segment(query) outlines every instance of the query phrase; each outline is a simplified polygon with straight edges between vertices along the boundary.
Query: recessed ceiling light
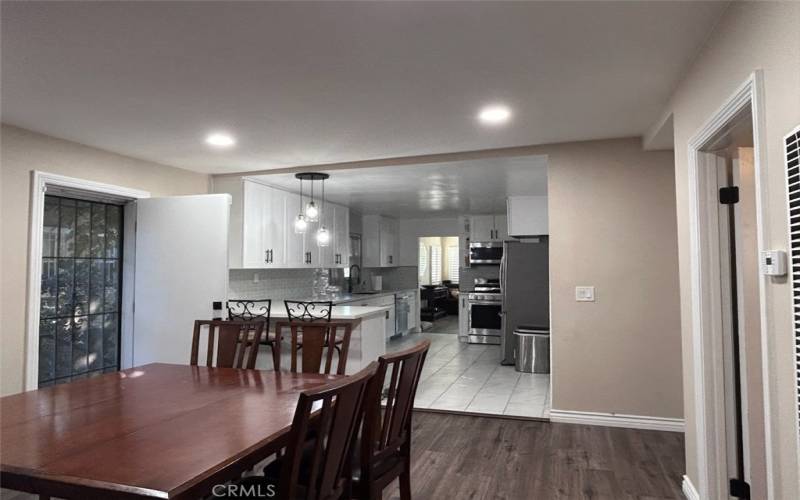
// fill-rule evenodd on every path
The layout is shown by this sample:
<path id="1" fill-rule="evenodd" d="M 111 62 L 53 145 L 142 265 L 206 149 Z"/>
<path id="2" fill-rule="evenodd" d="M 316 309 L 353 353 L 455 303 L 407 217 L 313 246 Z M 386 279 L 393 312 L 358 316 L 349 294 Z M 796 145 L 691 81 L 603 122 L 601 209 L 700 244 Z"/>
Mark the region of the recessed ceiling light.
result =
<path id="1" fill-rule="evenodd" d="M 483 123 L 489 125 L 499 125 L 508 122 L 511 116 L 511 111 L 506 105 L 490 105 L 481 109 L 478 115 L 478 119 Z"/>
<path id="2" fill-rule="evenodd" d="M 230 147 L 236 144 L 235 139 L 230 135 L 226 133 L 219 132 L 215 132 L 208 135 L 205 139 L 206 143 L 212 146 L 221 148 Z"/>

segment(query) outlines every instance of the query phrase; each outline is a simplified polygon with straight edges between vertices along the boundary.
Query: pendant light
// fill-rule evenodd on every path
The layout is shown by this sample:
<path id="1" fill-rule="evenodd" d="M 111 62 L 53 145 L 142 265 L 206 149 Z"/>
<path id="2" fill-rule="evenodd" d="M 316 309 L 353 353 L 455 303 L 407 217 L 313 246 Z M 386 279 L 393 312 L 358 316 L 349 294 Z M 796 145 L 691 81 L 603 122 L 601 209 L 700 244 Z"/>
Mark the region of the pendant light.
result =
<path id="1" fill-rule="evenodd" d="M 311 177 L 311 195 L 309 203 L 306 205 L 304 213 L 307 221 L 313 223 L 319 221 L 319 211 L 314 201 L 314 182 L 315 178 Z"/>
<path id="2" fill-rule="evenodd" d="M 301 210 L 294 222 L 295 234 L 304 234 L 308 229 L 309 224 L 320 220 L 322 210 L 317 205 L 314 199 L 314 181 L 322 181 L 322 191 L 321 204 L 324 209 L 324 181 L 328 178 L 330 174 L 309 172 L 295 174 L 295 176 L 300 182 L 301 200 L 300 198 Z M 329 246 L 331 237 L 329 230 L 323 224 L 317 231 L 315 237 L 319 246 Z M 311 182 L 311 194 L 308 203 L 303 206 L 303 190 L 302 188 L 304 179 Z"/>
<path id="3" fill-rule="evenodd" d="M 317 243 L 319 247 L 327 247 L 330 243 L 330 233 L 323 222 L 317 232 L 316 237 Z M 322 180 L 322 194 L 321 199 L 322 209 L 325 210 L 325 194 L 324 190 L 325 182 L 325 177 Z"/>
<path id="4" fill-rule="evenodd" d="M 302 183 L 303 179 L 300 177 L 300 211 L 294 221 L 294 230 L 295 234 L 303 234 L 306 232 L 308 224 L 306 220 L 305 216 L 303 212 L 303 196 Z"/>

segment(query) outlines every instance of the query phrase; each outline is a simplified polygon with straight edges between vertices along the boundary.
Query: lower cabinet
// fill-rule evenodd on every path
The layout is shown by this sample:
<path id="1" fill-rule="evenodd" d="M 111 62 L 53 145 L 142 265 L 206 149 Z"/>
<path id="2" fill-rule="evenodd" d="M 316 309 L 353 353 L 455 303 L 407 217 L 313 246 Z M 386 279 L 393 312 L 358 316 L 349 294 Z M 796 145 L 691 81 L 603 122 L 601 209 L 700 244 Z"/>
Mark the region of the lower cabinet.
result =
<path id="1" fill-rule="evenodd" d="M 468 298 L 466 293 L 461 293 L 459 296 L 459 340 L 462 342 L 468 342 L 469 319 Z"/>

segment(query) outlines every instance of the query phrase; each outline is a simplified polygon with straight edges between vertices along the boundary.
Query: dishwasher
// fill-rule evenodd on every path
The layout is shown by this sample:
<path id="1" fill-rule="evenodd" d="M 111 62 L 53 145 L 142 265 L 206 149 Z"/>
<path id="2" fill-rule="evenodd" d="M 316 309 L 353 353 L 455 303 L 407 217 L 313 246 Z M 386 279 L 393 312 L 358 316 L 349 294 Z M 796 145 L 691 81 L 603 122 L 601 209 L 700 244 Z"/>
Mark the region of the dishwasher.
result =
<path id="1" fill-rule="evenodd" d="M 406 335 L 409 330 L 409 319 L 411 312 L 411 303 L 414 298 L 411 292 L 399 293 L 395 295 L 395 336 L 399 336 Z"/>

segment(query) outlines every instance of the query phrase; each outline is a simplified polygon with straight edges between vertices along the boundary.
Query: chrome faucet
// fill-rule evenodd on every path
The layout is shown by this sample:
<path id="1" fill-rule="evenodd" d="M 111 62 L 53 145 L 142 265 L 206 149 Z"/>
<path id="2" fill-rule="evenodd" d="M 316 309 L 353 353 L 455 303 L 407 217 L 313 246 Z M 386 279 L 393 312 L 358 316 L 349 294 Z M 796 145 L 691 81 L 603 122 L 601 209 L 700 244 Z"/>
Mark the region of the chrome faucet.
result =
<path id="1" fill-rule="evenodd" d="M 348 273 L 349 274 L 348 281 L 348 293 L 352 293 L 353 291 L 354 267 L 357 272 L 358 279 L 357 277 L 356 285 L 360 284 L 361 276 L 361 270 L 360 266 L 356 264 L 352 264 L 349 268 Z"/>

